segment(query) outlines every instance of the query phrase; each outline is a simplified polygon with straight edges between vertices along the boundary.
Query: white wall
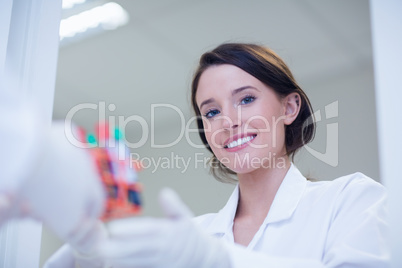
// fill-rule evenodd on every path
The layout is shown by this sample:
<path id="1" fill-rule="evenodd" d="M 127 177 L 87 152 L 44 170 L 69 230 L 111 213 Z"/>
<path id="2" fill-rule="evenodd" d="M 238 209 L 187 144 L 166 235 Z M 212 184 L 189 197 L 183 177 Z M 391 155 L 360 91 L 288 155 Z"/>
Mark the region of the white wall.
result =
<path id="1" fill-rule="evenodd" d="M 390 240 L 392 248 L 392 267 L 402 267 L 402 231 L 401 227 L 402 223 L 402 209 L 401 200 L 402 182 L 400 178 L 400 159 L 399 154 L 402 149 L 402 141 L 400 137 L 402 131 L 400 114 L 398 110 L 402 96 L 400 81 L 400 63 L 402 60 L 402 53 L 400 49 L 402 46 L 402 36 L 400 32 L 402 28 L 402 19 L 400 15 L 402 8 L 402 1 L 386 1 L 370 0 L 371 8 L 375 69 L 376 87 L 376 93 L 379 141 L 379 151 L 381 176 L 389 191 L 390 236 Z"/>

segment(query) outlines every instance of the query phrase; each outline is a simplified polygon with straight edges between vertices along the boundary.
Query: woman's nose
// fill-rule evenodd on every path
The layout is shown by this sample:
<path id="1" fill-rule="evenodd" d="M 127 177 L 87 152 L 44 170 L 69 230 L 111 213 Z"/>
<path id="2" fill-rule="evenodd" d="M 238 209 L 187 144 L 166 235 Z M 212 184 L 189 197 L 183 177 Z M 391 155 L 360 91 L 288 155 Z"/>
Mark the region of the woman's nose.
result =
<path id="1" fill-rule="evenodd" d="M 230 129 L 234 129 L 240 126 L 241 126 L 241 113 L 240 108 L 236 109 L 231 109 L 224 114 L 221 119 L 222 121 L 222 128 L 230 130 Z"/>

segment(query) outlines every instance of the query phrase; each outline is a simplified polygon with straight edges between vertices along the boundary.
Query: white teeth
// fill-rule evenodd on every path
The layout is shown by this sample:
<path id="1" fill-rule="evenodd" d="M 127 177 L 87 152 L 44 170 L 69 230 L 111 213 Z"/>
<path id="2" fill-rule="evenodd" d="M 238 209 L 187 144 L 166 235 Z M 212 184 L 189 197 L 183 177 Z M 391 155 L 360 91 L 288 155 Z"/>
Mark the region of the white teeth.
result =
<path id="1" fill-rule="evenodd" d="M 224 147 L 228 148 L 231 148 L 239 146 L 250 141 L 251 139 L 252 141 L 255 137 L 255 135 L 251 136 L 249 136 L 242 138 L 240 138 L 236 141 L 234 141 L 230 143 L 226 146 Z"/>

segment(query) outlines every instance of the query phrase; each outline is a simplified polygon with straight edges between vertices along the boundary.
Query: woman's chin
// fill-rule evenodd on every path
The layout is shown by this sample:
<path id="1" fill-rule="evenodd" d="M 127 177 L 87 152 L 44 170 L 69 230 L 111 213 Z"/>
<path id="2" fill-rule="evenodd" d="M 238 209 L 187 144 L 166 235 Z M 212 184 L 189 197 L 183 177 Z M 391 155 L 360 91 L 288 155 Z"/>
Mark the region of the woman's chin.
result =
<path id="1" fill-rule="evenodd" d="M 246 174 L 251 173 L 258 169 L 259 168 L 254 168 L 250 166 L 248 167 L 241 167 L 227 166 L 228 168 L 234 172 L 239 175 L 240 174 Z"/>

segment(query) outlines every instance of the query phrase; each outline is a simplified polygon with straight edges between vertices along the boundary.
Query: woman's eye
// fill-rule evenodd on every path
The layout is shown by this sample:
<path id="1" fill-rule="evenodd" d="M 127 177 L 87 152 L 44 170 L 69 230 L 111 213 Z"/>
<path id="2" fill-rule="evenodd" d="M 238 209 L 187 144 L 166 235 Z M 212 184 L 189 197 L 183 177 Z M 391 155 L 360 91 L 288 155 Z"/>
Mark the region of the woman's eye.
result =
<path id="1" fill-rule="evenodd" d="M 211 110 L 207 112 L 204 116 L 207 118 L 211 118 L 216 115 L 220 113 L 218 110 Z"/>
<path id="2" fill-rule="evenodd" d="M 251 96 L 247 96 L 241 100 L 241 103 L 242 105 L 250 103 L 254 101 L 255 99 L 255 97 Z"/>

